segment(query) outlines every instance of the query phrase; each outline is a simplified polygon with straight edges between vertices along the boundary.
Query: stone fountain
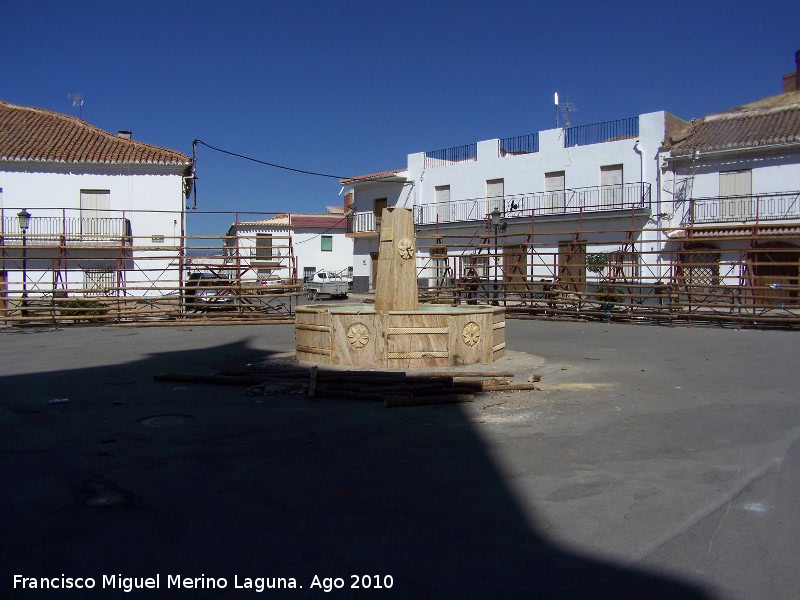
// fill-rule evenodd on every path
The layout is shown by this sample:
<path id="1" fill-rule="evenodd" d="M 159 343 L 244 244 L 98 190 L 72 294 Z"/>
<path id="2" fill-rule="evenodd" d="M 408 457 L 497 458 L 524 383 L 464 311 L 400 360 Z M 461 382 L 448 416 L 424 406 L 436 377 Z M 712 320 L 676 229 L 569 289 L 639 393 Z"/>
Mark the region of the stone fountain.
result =
<path id="1" fill-rule="evenodd" d="M 382 210 L 375 304 L 313 305 L 296 308 L 296 359 L 301 361 L 319 364 L 361 367 L 403 368 L 452 366 L 491 362 L 503 356 L 505 347 L 505 308 L 489 306 L 420 305 L 418 301 L 413 220 L 411 210 L 394 207 Z"/>

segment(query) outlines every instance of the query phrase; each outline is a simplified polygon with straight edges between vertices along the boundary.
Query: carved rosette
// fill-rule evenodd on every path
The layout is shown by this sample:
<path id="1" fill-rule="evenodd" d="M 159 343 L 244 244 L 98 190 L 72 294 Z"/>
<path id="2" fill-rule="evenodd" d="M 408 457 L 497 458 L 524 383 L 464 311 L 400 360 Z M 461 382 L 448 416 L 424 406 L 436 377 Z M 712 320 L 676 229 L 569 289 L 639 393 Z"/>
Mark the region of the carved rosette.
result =
<path id="1" fill-rule="evenodd" d="M 465 344 L 470 347 L 477 345 L 480 339 L 480 328 L 477 323 L 473 322 L 468 322 L 464 327 L 462 331 L 462 337 Z"/>
<path id="2" fill-rule="evenodd" d="M 362 323 L 354 323 L 349 328 L 347 332 L 348 344 L 355 349 L 360 349 L 366 346 L 369 341 L 370 337 L 369 329 Z"/>
<path id="3" fill-rule="evenodd" d="M 413 242 L 408 239 L 401 239 L 398 244 L 398 252 L 400 257 L 405 260 L 411 259 L 413 256 Z"/>

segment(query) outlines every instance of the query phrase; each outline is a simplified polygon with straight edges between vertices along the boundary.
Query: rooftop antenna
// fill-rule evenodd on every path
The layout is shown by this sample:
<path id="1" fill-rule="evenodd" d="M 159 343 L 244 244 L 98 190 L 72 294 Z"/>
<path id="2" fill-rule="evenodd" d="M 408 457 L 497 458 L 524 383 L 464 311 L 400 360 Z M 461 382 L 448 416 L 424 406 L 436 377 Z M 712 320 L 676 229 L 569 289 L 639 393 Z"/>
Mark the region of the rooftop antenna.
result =
<path id="1" fill-rule="evenodd" d="M 84 101 L 83 94 L 81 91 L 76 93 L 68 93 L 68 97 L 72 102 L 73 107 L 78 107 L 79 118 L 82 118 L 82 108 Z"/>
<path id="2" fill-rule="evenodd" d="M 566 128 L 571 127 L 570 112 L 576 111 L 577 109 L 574 104 L 570 103 L 567 99 L 567 101 L 560 104 L 557 108 L 560 108 L 562 120 L 563 120 Z"/>

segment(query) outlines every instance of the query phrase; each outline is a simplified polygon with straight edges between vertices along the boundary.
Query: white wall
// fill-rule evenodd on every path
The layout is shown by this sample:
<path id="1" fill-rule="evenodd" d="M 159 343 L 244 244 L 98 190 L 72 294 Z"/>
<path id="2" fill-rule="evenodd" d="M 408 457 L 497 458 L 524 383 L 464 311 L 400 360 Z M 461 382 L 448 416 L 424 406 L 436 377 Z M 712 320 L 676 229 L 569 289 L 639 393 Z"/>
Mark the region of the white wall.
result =
<path id="1" fill-rule="evenodd" d="M 84 189 L 109 190 L 110 218 L 126 218 L 130 220 L 136 249 L 134 258 L 157 256 L 158 260 L 139 261 L 146 273 L 135 278 L 147 280 L 140 284 L 132 285 L 128 292 L 138 295 L 175 288 L 177 284 L 177 248 L 173 258 L 165 251 L 147 252 L 149 246 L 162 248 L 180 245 L 181 225 L 184 202 L 182 178 L 183 167 L 158 165 L 103 165 L 43 164 L 0 162 L 0 187 L 3 191 L 0 208 L 6 229 L 10 226 L 15 230 L 16 213 L 25 207 L 34 219 L 49 217 L 57 218 L 80 218 L 80 191 Z M 18 267 L 12 263 L 6 264 L 11 282 L 18 279 L 18 274 L 12 271 Z M 48 268 L 37 263 L 35 258 L 29 264 L 29 269 Z M 46 275 L 30 272 L 29 279 L 41 279 Z M 151 239 L 153 235 L 164 236 L 164 241 Z M 78 272 L 71 277 L 80 277 Z"/>
<path id="2" fill-rule="evenodd" d="M 433 168 L 422 171 L 424 153 L 409 155 L 409 180 L 415 180 L 415 196 L 417 204 L 434 202 L 434 191 L 437 186 L 450 185 L 450 201 L 486 197 L 486 180 L 504 179 L 505 196 L 544 192 L 544 177 L 547 172 L 565 171 L 565 185 L 566 189 L 600 186 L 600 166 L 622 164 L 624 183 L 640 182 L 640 170 L 643 166 L 644 181 L 652 184 L 655 191 L 657 167 L 656 154 L 663 140 L 665 114 L 660 111 L 639 116 L 639 139 L 643 154 L 643 161 L 633 149 L 636 139 L 630 139 L 564 148 L 563 143 L 564 129 L 554 129 L 539 132 L 539 152 L 520 155 L 498 156 L 498 140 L 488 140 L 478 143 L 478 160 Z"/>
<path id="3" fill-rule="evenodd" d="M 334 230 L 323 233 L 323 229 L 295 229 L 293 236 L 293 246 L 298 265 L 298 277 L 302 279 L 305 267 L 315 267 L 315 271 L 328 270 L 336 272 L 346 271 L 353 263 L 353 240 L 345 236 L 344 230 Z M 321 251 L 321 235 L 332 236 L 332 251 Z"/>
<path id="4" fill-rule="evenodd" d="M 540 193 L 544 191 L 545 173 L 564 171 L 566 189 L 600 186 L 602 166 L 623 164 L 623 183 L 650 183 L 652 211 L 658 206 L 660 189 L 658 151 L 664 139 L 666 113 L 660 111 L 639 115 L 639 145 L 642 155 L 633 150 L 637 138 L 564 148 L 564 129 L 539 131 L 539 152 L 526 154 L 499 156 L 499 138 L 477 142 L 477 160 L 425 169 L 425 152 L 408 154 L 408 182 L 412 184 L 410 199 L 406 202 L 409 188 L 390 187 L 386 184 L 355 185 L 354 211 L 371 211 L 374 199 L 388 196 L 390 207 L 396 197 L 400 206 L 414 207 L 435 202 L 435 187 L 450 185 L 450 201 L 485 198 L 487 180 L 504 179 L 504 196 Z M 357 238 L 354 249 L 354 276 L 369 277 L 371 270 L 370 252 L 377 252 L 377 236 Z M 623 216 L 597 213 L 609 229 L 623 230 L 630 221 L 630 213 Z M 527 218 L 509 222 L 509 232 L 530 228 L 530 222 Z M 658 244 L 657 236 L 644 234 L 640 243 Z M 427 249 L 418 250 L 418 263 L 428 262 Z M 560 224 L 561 231 L 568 230 L 573 215 Z M 452 225 L 448 225 L 448 234 L 456 233 Z M 617 219 L 618 224 L 609 223 L 607 219 Z M 473 223 L 464 225 L 474 231 Z M 420 230 L 430 229 L 434 226 L 422 226 Z"/>
<path id="5" fill-rule="evenodd" d="M 297 277 L 302 280 L 304 268 L 313 266 L 317 270 L 346 271 L 353 263 L 353 240 L 345 236 L 345 231 L 340 229 L 328 231 L 322 228 L 304 228 L 292 230 L 291 235 L 292 250 L 297 266 Z M 241 254 L 246 259 L 256 247 L 256 236 L 261 232 L 284 238 L 290 234 L 288 228 L 270 227 L 256 225 L 248 226 L 242 224 L 239 228 L 239 246 Z M 286 277 L 290 276 L 289 247 L 289 239 L 275 240 L 273 247 L 273 254 L 277 263 L 281 256 L 281 266 L 274 274 L 279 277 Z M 321 235 L 330 235 L 332 239 L 332 251 L 321 251 Z M 256 279 L 258 274 L 251 270 L 244 274 L 243 279 Z"/>

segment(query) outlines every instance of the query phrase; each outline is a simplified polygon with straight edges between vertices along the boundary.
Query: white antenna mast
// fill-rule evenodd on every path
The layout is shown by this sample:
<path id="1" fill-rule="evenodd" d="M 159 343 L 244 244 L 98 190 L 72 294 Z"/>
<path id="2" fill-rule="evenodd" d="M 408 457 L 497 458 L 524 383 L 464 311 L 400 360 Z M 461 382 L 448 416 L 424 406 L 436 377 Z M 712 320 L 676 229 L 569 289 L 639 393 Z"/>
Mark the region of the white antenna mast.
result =
<path id="1" fill-rule="evenodd" d="M 81 91 L 76 93 L 68 93 L 68 97 L 72 102 L 73 107 L 78 107 L 79 118 L 82 118 L 82 108 L 84 101 L 83 94 Z"/>
<path id="2" fill-rule="evenodd" d="M 554 96 L 555 112 L 556 128 L 559 128 L 558 109 L 559 103 L 558 92 L 554 92 Z"/>

